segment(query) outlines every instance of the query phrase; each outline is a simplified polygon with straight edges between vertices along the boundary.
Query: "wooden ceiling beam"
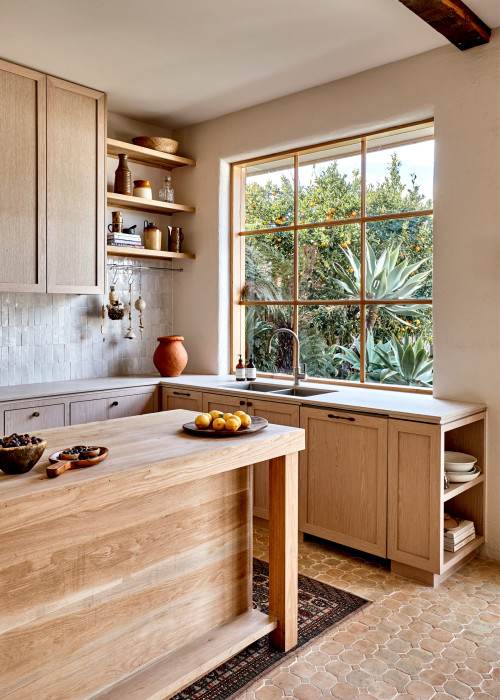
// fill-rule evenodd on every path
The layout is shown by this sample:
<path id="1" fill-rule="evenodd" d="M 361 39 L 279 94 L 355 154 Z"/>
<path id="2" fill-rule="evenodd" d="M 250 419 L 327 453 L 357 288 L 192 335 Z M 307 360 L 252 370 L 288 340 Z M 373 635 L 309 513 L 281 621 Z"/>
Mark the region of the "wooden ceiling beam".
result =
<path id="1" fill-rule="evenodd" d="M 491 29 L 461 0 L 398 0 L 445 37 L 453 44 L 462 51 L 480 45 L 488 43 L 491 35 Z"/>

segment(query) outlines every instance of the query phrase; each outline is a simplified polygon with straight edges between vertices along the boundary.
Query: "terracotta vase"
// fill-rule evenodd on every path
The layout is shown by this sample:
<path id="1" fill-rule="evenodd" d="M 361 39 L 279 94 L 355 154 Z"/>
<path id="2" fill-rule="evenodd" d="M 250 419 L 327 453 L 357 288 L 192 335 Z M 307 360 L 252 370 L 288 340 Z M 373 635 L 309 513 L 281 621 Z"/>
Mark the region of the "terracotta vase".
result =
<path id="1" fill-rule="evenodd" d="M 176 377 L 180 375 L 186 366 L 188 359 L 187 353 L 182 343 L 184 336 L 168 336 L 157 338 L 159 344 L 154 353 L 153 360 L 155 366 L 162 376 L 171 377 Z"/>

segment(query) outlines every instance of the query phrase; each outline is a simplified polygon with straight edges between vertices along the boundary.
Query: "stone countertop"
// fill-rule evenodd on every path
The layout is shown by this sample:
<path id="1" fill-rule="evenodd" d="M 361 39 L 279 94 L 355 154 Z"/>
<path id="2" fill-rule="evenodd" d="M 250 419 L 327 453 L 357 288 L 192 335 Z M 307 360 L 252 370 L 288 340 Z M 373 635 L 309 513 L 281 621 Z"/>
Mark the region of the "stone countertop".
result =
<path id="1" fill-rule="evenodd" d="M 297 397 L 253 391 L 245 392 L 242 388 L 243 382 L 236 382 L 234 375 L 212 375 L 194 374 L 171 378 L 157 376 L 122 376 L 0 387 L 0 402 L 35 400 L 53 396 L 106 391 L 158 385 L 183 387 L 200 391 L 239 393 L 258 399 L 360 412 L 372 413 L 397 418 L 437 424 L 443 424 L 485 410 L 485 404 L 433 398 L 431 395 L 342 385 L 333 386 L 327 384 L 302 382 L 301 386 L 313 389 L 324 390 L 328 392 L 318 396 L 308 397 Z M 291 380 L 257 379 L 257 383 L 292 386 Z"/>
<path id="2" fill-rule="evenodd" d="M 463 402 L 434 398 L 433 395 L 338 385 L 334 388 L 328 384 L 301 382 L 301 387 L 328 391 L 328 393 L 310 397 L 297 397 L 253 391 L 243 391 L 241 387 L 245 383 L 236 381 L 234 375 L 183 375 L 176 378 L 161 378 L 161 385 L 166 386 L 181 386 L 195 390 L 218 391 L 241 393 L 259 400 L 266 400 L 345 410 L 383 415 L 393 418 L 440 424 L 444 424 L 479 412 L 485 409 L 484 403 Z M 261 378 L 256 383 L 270 383 L 280 386 L 292 386 L 292 381 Z"/>

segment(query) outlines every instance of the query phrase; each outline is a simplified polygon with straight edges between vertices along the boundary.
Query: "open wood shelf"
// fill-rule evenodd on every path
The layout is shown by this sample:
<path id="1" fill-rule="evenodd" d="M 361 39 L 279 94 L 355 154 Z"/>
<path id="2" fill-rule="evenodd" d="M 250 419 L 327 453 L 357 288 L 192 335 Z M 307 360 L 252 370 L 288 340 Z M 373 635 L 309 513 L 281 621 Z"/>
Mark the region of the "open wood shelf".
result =
<path id="1" fill-rule="evenodd" d="M 165 251 L 158 251 L 147 249 L 124 246 L 115 246 L 107 245 L 107 251 L 108 255 L 115 255 L 125 257 L 143 258 L 164 260 L 181 259 L 195 259 L 196 255 L 189 253 L 181 253 Z"/>
<path id="2" fill-rule="evenodd" d="M 123 682 L 95 696 L 97 700 L 138 700 L 169 697 L 215 668 L 255 641 L 276 628 L 276 620 L 256 610 L 250 610 L 205 635 L 183 646 L 179 651 L 175 651 L 141 670 Z"/>
<path id="3" fill-rule="evenodd" d="M 128 156 L 129 161 L 170 170 L 176 168 L 186 166 L 195 166 L 196 162 L 194 160 L 162 152 L 113 139 L 107 138 L 107 152 L 108 156 L 116 157 L 122 153 Z"/>
<path id="4" fill-rule="evenodd" d="M 443 502 L 446 502 L 459 494 L 464 492 L 484 482 L 484 474 L 480 475 L 471 481 L 463 483 L 450 483 L 449 489 L 443 491 Z"/>
<path id="5" fill-rule="evenodd" d="M 485 539 L 483 535 L 478 535 L 469 543 L 457 551 L 453 552 L 443 550 L 443 564 L 441 573 L 446 573 L 449 569 L 454 567 L 457 563 L 466 558 L 480 546 L 484 543 Z"/>
<path id="6" fill-rule="evenodd" d="M 115 193 L 107 192 L 107 205 L 110 206 L 161 214 L 188 213 L 195 213 L 195 207 L 174 203 L 170 203 Z"/>

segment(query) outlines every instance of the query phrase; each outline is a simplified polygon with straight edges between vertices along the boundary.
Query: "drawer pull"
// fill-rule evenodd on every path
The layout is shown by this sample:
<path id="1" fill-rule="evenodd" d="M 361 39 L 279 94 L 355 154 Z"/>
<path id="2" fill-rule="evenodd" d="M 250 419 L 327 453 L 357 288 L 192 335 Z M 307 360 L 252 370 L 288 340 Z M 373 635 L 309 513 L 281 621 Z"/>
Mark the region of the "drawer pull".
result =
<path id="1" fill-rule="evenodd" d="M 173 391 L 173 395 L 182 396 L 190 397 L 191 394 L 189 392 L 185 392 Z"/>
<path id="2" fill-rule="evenodd" d="M 249 401 L 246 403 L 247 407 L 251 407 L 253 405 L 252 402 Z"/>
<path id="3" fill-rule="evenodd" d="M 35 411 L 32 415 L 32 417 L 39 417 L 40 415 L 41 414 L 37 411 Z"/>
<path id="4" fill-rule="evenodd" d="M 118 401 L 113 401 L 111 405 L 113 407 L 119 406 L 118 405 Z"/>
<path id="5" fill-rule="evenodd" d="M 356 419 L 353 417 L 347 417 L 330 414 L 328 414 L 328 417 L 331 418 L 349 421 L 353 422 Z"/>
<path id="6" fill-rule="evenodd" d="M 240 406 L 246 405 L 245 404 L 246 402 L 244 400 L 240 400 L 239 402 Z"/>

